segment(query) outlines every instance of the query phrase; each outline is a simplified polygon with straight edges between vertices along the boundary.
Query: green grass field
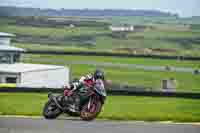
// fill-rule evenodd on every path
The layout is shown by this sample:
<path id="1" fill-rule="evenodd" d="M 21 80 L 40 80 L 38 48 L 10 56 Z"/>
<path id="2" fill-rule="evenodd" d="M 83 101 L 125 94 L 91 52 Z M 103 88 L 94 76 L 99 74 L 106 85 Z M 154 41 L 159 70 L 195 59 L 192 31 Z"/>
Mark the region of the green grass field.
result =
<path id="1" fill-rule="evenodd" d="M 43 38 L 60 39 L 64 38 L 65 42 L 50 44 L 43 42 L 35 44 L 28 42 L 19 42 L 19 36 L 13 39 L 13 45 L 19 47 L 29 50 L 74 51 L 95 51 L 118 52 L 127 53 L 127 51 L 115 51 L 114 48 L 151 48 L 172 49 L 178 51 L 175 53 L 171 53 L 165 52 L 152 54 L 171 55 L 175 55 L 200 56 L 200 41 L 199 43 L 200 31 L 195 24 L 191 28 L 184 27 L 179 23 L 194 24 L 199 23 L 199 19 L 194 21 L 188 18 L 182 19 L 176 19 L 176 17 L 168 18 L 132 17 L 114 17 L 110 18 L 106 18 L 106 21 L 116 24 L 137 24 L 141 25 L 152 26 L 154 29 L 148 28 L 143 31 L 128 33 L 126 37 L 112 37 L 111 31 L 107 28 L 95 27 L 79 27 L 71 28 L 66 26 L 58 28 L 48 27 L 23 26 L 15 25 L 15 18 L 0 18 L 0 31 L 12 33 L 19 35 L 28 35 L 34 38 Z M 170 98 L 148 97 L 124 96 L 109 96 L 103 110 L 99 117 L 104 119 L 125 120 L 165 121 L 192 122 L 200 122 L 200 101 L 192 99 Z M 160 90 L 161 86 L 161 81 L 172 77 L 177 80 L 177 92 L 200 92 L 200 76 L 190 73 L 170 72 L 148 71 L 137 69 L 130 69 L 115 67 L 101 67 L 106 72 L 106 78 L 111 80 L 115 83 L 126 84 L 136 86 L 142 86 L 156 90 Z M 102 62 L 131 64 L 135 64 L 149 66 L 166 66 L 181 67 L 200 68 L 200 61 L 160 60 L 156 59 L 134 58 L 124 58 L 84 56 L 36 55 L 27 54 L 22 56 L 25 63 L 37 63 L 46 64 L 65 65 L 70 68 L 72 78 L 79 77 L 95 70 L 97 66 L 93 65 L 71 65 L 64 62 L 54 62 L 52 61 L 62 59 L 69 61 L 87 61 Z M 41 115 L 43 106 L 47 99 L 47 94 L 25 93 L 0 93 L 0 115 L 23 115 L 36 116 Z M 80 45 L 83 40 L 80 39 L 76 40 L 78 38 L 84 37 L 85 36 L 90 36 L 95 41 L 95 45 L 91 47 Z M 35 59 L 51 59 L 51 61 L 31 61 L 30 58 Z M 75 41 L 67 40 L 69 38 L 75 38 Z"/>
<path id="2" fill-rule="evenodd" d="M 168 53 L 164 52 L 159 54 L 166 55 L 179 55 L 200 56 L 199 52 L 200 48 L 199 41 L 200 31 L 193 28 L 189 28 L 186 30 L 179 30 L 183 26 L 176 23 L 158 24 L 157 22 L 149 24 L 155 28 L 148 28 L 143 31 L 139 32 L 134 32 L 128 33 L 125 38 L 112 37 L 111 35 L 106 35 L 111 33 L 108 28 L 94 27 L 77 27 L 73 28 L 65 27 L 43 27 L 23 26 L 15 25 L 14 22 L 11 24 L 5 23 L 12 20 L 4 20 L 0 26 L 0 31 L 26 35 L 30 35 L 34 37 L 44 37 L 42 36 L 53 38 L 64 38 L 77 36 L 80 37 L 87 35 L 92 37 L 95 41 L 95 45 L 91 47 L 87 47 L 80 45 L 81 41 L 75 42 L 67 41 L 61 44 L 33 44 L 28 42 L 26 43 L 14 43 L 14 47 L 15 46 L 23 48 L 30 50 L 48 50 L 55 51 L 53 50 L 68 51 L 94 51 L 121 52 L 125 51 L 115 51 L 114 48 L 153 48 L 172 49 L 178 51 L 175 53 Z M 200 79 L 199 75 L 194 75 L 190 73 L 170 72 L 149 71 L 145 71 L 140 69 L 131 69 L 107 67 L 103 67 L 107 74 L 108 79 L 110 79 L 114 82 L 125 84 L 141 86 L 150 87 L 157 89 L 161 88 L 161 80 L 172 77 L 178 81 L 178 91 L 199 92 L 200 88 L 200 83 L 198 82 Z M 139 58 L 141 59 L 129 58 L 120 58 L 84 56 L 64 56 L 30 55 L 25 55 L 24 61 L 30 63 L 40 63 L 60 65 L 67 65 L 71 67 L 73 77 L 78 77 L 88 72 L 88 71 L 92 71 L 97 67 L 93 65 L 68 65 L 65 61 L 57 63 L 56 60 L 62 59 L 69 61 L 75 60 L 76 61 L 88 61 L 88 57 L 90 61 L 99 62 L 118 63 L 131 64 L 135 64 L 149 66 L 162 66 L 185 67 L 198 68 L 199 70 L 200 64 L 199 60 L 195 62 L 191 61 L 163 60 L 149 59 Z M 150 19 L 155 19 L 155 21 L 168 21 L 164 18 L 146 18 L 144 19 L 140 17 L 131 18 L 122 18 L 118 17 L 113 19 L 126 19 L 129 21 L 135 21 L 139 20 L 150 21 Z M 26 58 L 38 59 L 47 58 L 55 61 L 55 62 L 49 61 L 32 61 Z M 169 21 L 176 21 L 176 18 L 170 18 Z M 13 40 L 17 41 L 18 36 Z M 104 34 L 100 36 L 96 36 L 99 34 Z"/>
<path id="3" fill-rule="evenodd" d="M 151 48 L 172 49 L 178 51 L 174 53 L 168 52 L 162 52 L 160 53 L 154 52 L 150 54 L 175 55 L 200 56 L 199 52 L 200 48 L 199 42 L 200 30 L 195 28 L 194 30 L 194 25 L 191 25 L 187 24 L 186 26 L 179 22 L 184 22 L 187 20 L 179 20 L 175 17 L 169 18 L 159 18 L 155 17 L 151 18 L 137 17 L 113 17 L 111 18 L 105 18 L 112 23 L 119 22 L 123 24 L 126 23 L 132 23 L 149 26 L 151 26 L 154 28 L 148 28 L 143 31 L 137 32 L 133 32 L 127 33 L 126 37 L 113 37 L 111 32 L 108 27 L 77 27 L 71 28 L 66 26 L 64 27 L 45 27 L 27 26 L 23 26 L 15 25 L 14 21 L 17 18 L 0 18 L 1 22 L 0 29 L 1 32 L 6 32 L 13 33 L 19 35 L 13 40 L 16 42 L 20 42 L 20 35 L 27 35 L 31 36 L 35 39 L 37 44 L 30 44 L 30 40 L 26 40 L 26 41 L 22 43 L 18 43 L 15 45 L 23 48 L 39 50 L 41 49 L 50 50 L 62 50 L 67 51 L 71 50 L 78 51 L 82 50 L 87 51 L 98 51 L 121 52 L 113 49 L 120 48 Z M 89 46 L 84 44 L 87 37 L 91 38 L 94 45 Z M 47 44 L 51 42 L 38 40 L 42 38 L 44 39 L 48 39 L 56 41 L 52 45 Z M 158 23 L 159 21 L 163 22 L 165 21 L 167 23 Z M 71 19 L 69 18 L 62 18 L 65 19 Z M 125 51 L 126 53 L 129 51 Z"/>
<path id="4" fill-rule="evenodd" d="M 139 45 L 141 44 L 136 42 L 134 45 L 134 47 L 131 46 L 133 46 L 130 41 L 130 44 L 126 43 L 117 40 L 113 40 L 113 41 L 103 37 L 99 38 L 98 37 L 99 41 L 97 47 L 93 47 L 81 46 L 80 43 L 81 42 L 75 43 L 70 42 L 70 43 L 54 45 L 50 44 L 42 44 L 36 43 L 38 44 L 24 43 L 13 43 L 14 46 L 26 49 L 27 50 L 36 50 L 55 51 L 82 51 L 89 52 L 87 51 L 97 52 L 101 52 L 120 53 L 130 53 L 127 51 L 119 51 L 114 49 L 117 48 L 125 48 L 130 46 L 133 48 L 144 48 L 144 45 L 146 44 L 141 45 Z M 178 56 L 194 56 L 192 57 L 200 56 L 198 45 L 190 45 L 194 48 L 190 49 L 180 49 L 179 50 L 180 46 L 173 43 L 170 44 L 177 51 L 174 53 L 163 52 L 161 53 L 153 53 L 151 54 L 159 55 Z M 150 48 L 164 48 L 168 49 L 170 47 L 168 44 L 170 43 L 163 43 L 167 45 L 166 46 L 162 46 L 162 43 L 157 42 L 160 44 L 153 46 L 148 43 L 152 41 L 150 40 L 148 41 L 142 40 L 139 42 L 146 43 L 147 47 Z M 157 43 L 155 41 L 154 40 L 153 44 Z M 113 44 L 118 44 L 114 46 L 113 45 Z M 109 47 L 110 48 L 105 48 L 105 47 Z M 175 48 L 176 46 L 179 48 Z"/>
<path id="5" fill-rule="evenodd" d="M 24 26 L 10 25 L 1 25 L 0 27 L 0 31 L 3 32 L 7 32 L 17 34 L 30 35 L 37 36 L 41 36 L 58 37 L 63 37 L 74 36 L 87 35 L 91 35 L 91 36 L 95 34 L 102 33 L 108 33 L 109 31 L 105 29 L 96 27 L 77 27 L 73 28 L 67 27 L 63 28 L 59 28 L 41 27 Z"/>
<path id="6" fill-rule="evenodd" d="M 200 68 L 200 61 L 192 61 L 174 60 L 169 60 L 155 59 L 137 58 L 129 58 L 121 57 L 123 58 L 117 57 L 113 57 L 95 56 L 82 56 L 66 55 L 49 55 L 31 54 L 24 54 L 23 57 L 25 59 L 44 59 L 58 60 L 75 61 L 90 61 L 96 62 L 113 63 L 130 64 L 144 65 L 147 66 L 167 66 L 167 65 L 175 67 L 179 67 Z M 88 59 L 88 57 L 91 59 L 89 60 Z"/>
<path id="7" fill-rule="evenodd" d="M 86 51 L 84 52 L 91 51 L 89 52 L 94 51 L 92 52 L 96 51 L 97 52 L 102 50 L 93 49 L 85 47 L 68 46 L 62 45 L 53 45 L 43 44 L 39 44 L 23 43 L 13 43 L 13 47 L 14 46 L 26 49 L 27 50 L 40 50 L 55 51 Z M 111 52 L 111 50 L 106 50 L 109 52 Z"/>
<path id="8" fill-rule="evenodd" d="M 148 88 L 152 88 L 156 90 L 160 90 L 161 86 L 161 81 L 164 79 L 168 79 L 172 77 L 176 79 L 177 81 L 177 91 L 194 92 L 200 92 L 200 77 L 199 75 L 195 75 L 191 73 L 173 72 L 167 72 L 169 71 L 164 72 L 156 71 L 148 71 L 140 69 L 130 68 L 108 67 L 99 67 L 102 68 L 106 73 L 106 78 L 112 80 L 112 82 L 116 83 L 125 84 L 136 86 L 143 86 Z M 60 62 L 56 62 L 57 59 L 65 59 L 66 61 L 70 61 L 74 60 L 77 61 L 88 61 L 88 57 L 80 56 L 57 56 L 37 55 L 26 55 L 26 59 L 25 57 L 23 62 L 30 63 L 48 64 L 61 65 L 65 65 L 69 67 L 71 71 L 71 74 L 72 78 L 79 78 L 79 77 L 88 73 L 92 73 L 98 66 L 92 65 L 74 65 L 68 64 L 64 61 Z M 126 63 L 131 64 L 131 63 L 135 64 L 152 65 L 166 65 L 165 62 L 174 66 L 185 67 L 194 67 L 194 68 L 199 65 L 194 62 L 183 62 L 163 60 L 158 60 L 136 59 L 132 58 L 128 59 L 118 58 L 114 58 L 94 57 L 89 57 L 91 62 L 92 61 L 101 62 Z M 32 59 L 39 59 L 43 58 L 45 59 L 41 61 L 32 61 L 28 59 L 27 58 L 28 57 Z M 48 58 L 49 61 L 44 60 Z M 55 62 L 52 61 L 54 60 Z"/>
<path id="9" fill-rule="evenodd" d="M 122 84 L 137 86 L 143 86 L 148 88 L 152 88 L 155 90 L 160 90 L 161 86 L 161 81 L 164 79 L 168 79 L 172 77 L 176 79 L 177 81 L 177 91 L 183 92 L 200 92 L 200 85 L 199 80 L 200 82 L 200 77 L 199 75 L 195 75 L 188 73 L 168 72 L 147 71 L 143 70 L 135 69 L 127 69 L 117 68 L 107 67 L 103 67 L 103 70 L 105 70 L 106 76 L 106 78 L 112 80 L 112 82 Z M 92 72 L 94 71 L 96 67 L 95 66 L 79 65 L 71 65 L 71 69 L 73 77 L 81 77 L 79 76 L 86 74 L 84 73 Z"/>
<path id="10" fill-rule="evenodd" d="M 107 119 L 120 120 L 134 120 L 157 121 L 167 121 L 190 122 L 200 122 L 200 105 L 199 107 L 200 101 L 198 100 L 187 99 L 175 98 L 159 98 L 147 97 L 125 96 L 108 96 L 108 98 L 102 112 L 99 116 L 99 118 Z M 0 115 L 20 115 L 37 116 L 41 115 L 44 104 L 47 100 L 47 94 L 25 93 L 0 93 Z"/>

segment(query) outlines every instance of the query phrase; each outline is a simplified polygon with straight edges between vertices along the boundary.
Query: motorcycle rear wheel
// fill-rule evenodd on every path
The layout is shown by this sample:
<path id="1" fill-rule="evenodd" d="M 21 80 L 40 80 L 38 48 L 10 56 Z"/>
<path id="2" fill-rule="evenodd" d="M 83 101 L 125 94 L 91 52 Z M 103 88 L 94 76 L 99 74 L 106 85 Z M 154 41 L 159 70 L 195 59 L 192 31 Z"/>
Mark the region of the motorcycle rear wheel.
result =
<path id="1" fill-rule="evenodd" d="M 57 106 L 55 102 L 53 100 L 49 100 L 45 105 L 43 109 L 43 116 L 47 119 L 54 119 L 58 117 L 62 112 Z"/>

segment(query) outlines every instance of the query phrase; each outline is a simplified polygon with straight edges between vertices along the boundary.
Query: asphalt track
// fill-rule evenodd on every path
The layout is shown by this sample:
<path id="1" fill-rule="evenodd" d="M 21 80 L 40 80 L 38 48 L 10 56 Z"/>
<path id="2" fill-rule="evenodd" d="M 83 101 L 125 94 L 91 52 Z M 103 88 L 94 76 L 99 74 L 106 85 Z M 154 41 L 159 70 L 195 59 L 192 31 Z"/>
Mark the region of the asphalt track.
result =
<path id="1" fill-rule="evenodd" d="M 35 119 L 27 118 L 12 118 L 0 117 L 0 133 L 80 133 L 133 133 L 200 133 L 200 125 L 196 124 L 179 124 L 165 123 L 149 122 L 151 123 L 143 122 L 128 122 L 114 121 L 98 120 L 90 122 L 85 122 L 78 119 L 72 119 L 60 118 L 56 120 L 47 120 L 40 118 Z"/>

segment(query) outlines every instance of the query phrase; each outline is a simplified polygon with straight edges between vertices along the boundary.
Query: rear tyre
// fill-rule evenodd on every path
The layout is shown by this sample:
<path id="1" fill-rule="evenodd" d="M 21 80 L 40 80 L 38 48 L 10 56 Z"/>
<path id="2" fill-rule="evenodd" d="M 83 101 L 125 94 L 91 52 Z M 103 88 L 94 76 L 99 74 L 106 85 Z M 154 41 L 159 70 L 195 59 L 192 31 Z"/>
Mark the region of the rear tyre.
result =
<path id="1" fill-rule="evenodd" d="M 47 119 L 54 119 L 58 117 L 62 112 L 57 106 L 53 100 L 49 100 L 45 105 L 43 111 L 43 116 Z"/>
<path id="2" fill-rule="evenodd" d="M 81 119 L 86 121 L 90 121 L 96 118 L 101 111 L 102 105 L 101 101 L 99 100 L 95 100 L 90 106 L 89 110 L 88 107 L 89 102 L 88 102 L 83 106 L 81 111 L 80 114 Z"/>

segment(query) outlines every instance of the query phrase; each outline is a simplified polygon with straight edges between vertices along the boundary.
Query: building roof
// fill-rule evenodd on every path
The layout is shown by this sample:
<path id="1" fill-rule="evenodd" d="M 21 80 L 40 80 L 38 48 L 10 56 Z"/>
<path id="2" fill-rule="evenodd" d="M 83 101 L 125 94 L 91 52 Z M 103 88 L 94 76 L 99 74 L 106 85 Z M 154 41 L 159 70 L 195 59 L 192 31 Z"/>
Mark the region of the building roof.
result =
<path id="1" fill-rule="evenodd" d="M 24 52 L 25 50 L 21 48 L 13 47 L 15 46 L 4 45 L 0 45 L 0 51 L 7 52 Z"/>
<path id="2" fill-rule="evenodd" d="M 16 35 L 8 33 L 0 32 L 0 37 L 14 37 Z"/>
<path id="3" fill-rule="evenodd" d="M 16 73 L 14 74 L 21 73 L 31 72 L 38 71 L 53 70 L 58 69 L 62 69 L 66 67 L 62 66 L 50 65 L 32 64 L 16 63 L 15 63 L 13 64 L 0 64 L 0 72 L 5 73 Z"/>

